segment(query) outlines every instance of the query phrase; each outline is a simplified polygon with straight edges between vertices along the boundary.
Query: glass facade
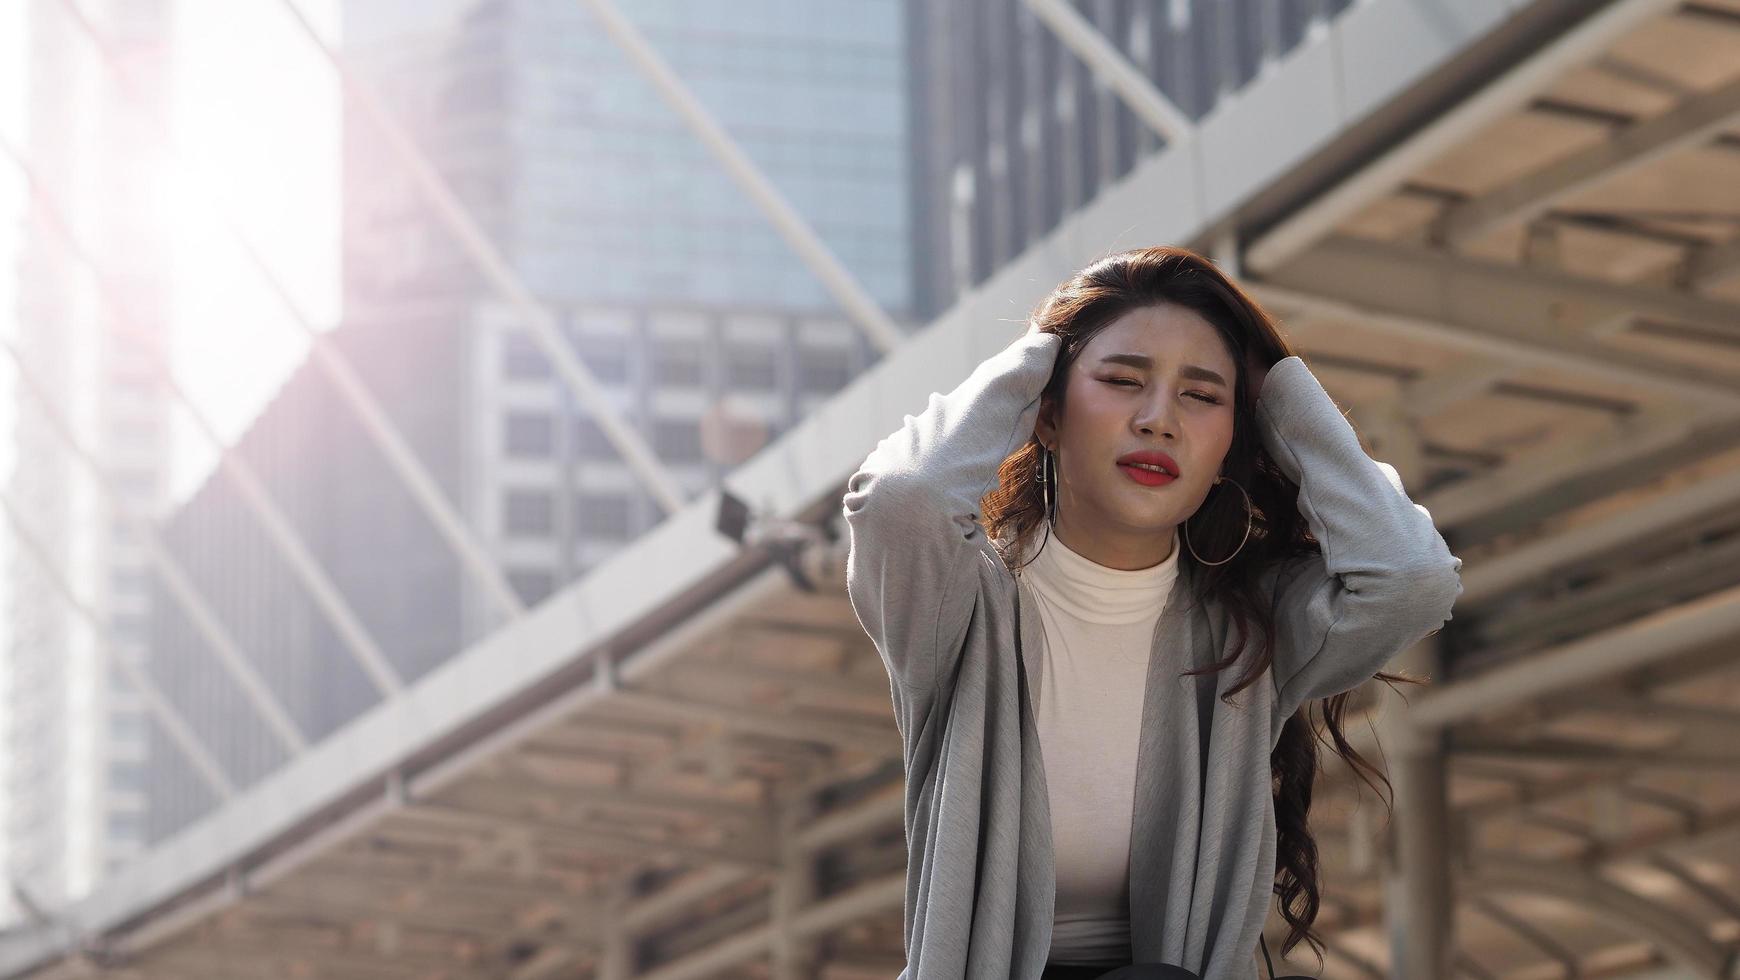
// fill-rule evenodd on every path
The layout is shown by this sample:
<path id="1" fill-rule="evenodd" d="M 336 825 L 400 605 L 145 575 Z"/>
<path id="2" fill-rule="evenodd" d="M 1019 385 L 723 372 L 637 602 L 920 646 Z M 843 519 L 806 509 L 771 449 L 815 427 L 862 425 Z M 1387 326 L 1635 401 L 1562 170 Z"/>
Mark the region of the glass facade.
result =
<path id="1" fill-rule="evenodd" d="M 831 309 L 833 300 L 718 161 L 597 24 L 585 6 L 568 0 L 487 0 L 443 19 L 388 6 L 354 3 L 347 7 L 346 35 L 357 37 L 353 59 L 378 85 L 536 295 L 560 305 L 641 301 Z M 873 297 L 898 316 L 911 307 L 903 0 L 752 0 L 727 4 L 636 0 L 616 5 Z M 347 179 L 360 206 L 346 217 L 352 299 L 380 303 L 383 288 L 473 288 L 477 280 L 445 231 L 400 190 L 388 190 L 394 167 L 378 137 L 360 120 L 347 132 Z M 432 93 L 405 84 L 417 74 L 439 79 Z"/>
<path id="2" fill-rule="evenodd" d="M 963 291 L 982 282 L 1164 143 L 1019 0 L 953 0 L 913 5 L 908 38 L 913 77 L 911 110 L 915 144 L 913 192 L 915 313 L 921 320 L 936 317 Z M 1200 121 L 1227 95 L 1247 85 L 1267 63 L 1297 48 L 1312 27 L 1346 10 L 1354 0 L 1073 0 L 1077 11 L 1190 118 Z"/>

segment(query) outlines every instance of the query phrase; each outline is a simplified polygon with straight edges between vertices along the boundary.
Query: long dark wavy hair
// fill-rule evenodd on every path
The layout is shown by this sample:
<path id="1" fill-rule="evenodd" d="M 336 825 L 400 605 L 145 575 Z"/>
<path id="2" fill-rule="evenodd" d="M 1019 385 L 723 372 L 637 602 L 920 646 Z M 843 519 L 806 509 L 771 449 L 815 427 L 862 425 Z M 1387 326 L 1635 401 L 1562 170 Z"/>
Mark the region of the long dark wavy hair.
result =
<path id="1" fill-rule="evenodd" d="M 1273 662 L 1274 612 L 1259 583 L 1264 569 L 1299 555 L 1322 553 L 1298 508 L 1299 489 L 1270 458 L 1257 432 L 1247 361 L 1271 365 L 1294 353 L 1270 316 L 1209 260 L 1185 248 L 1158 246 L 1111 255 L 1082 270 L 1054 289 L 1033 313 L 1032 329 L 1062 335 L 1063 342 L 1053 375 L 1043 392 L 1061 421 L 1069 368 L 1095 334 L 1132 310 L 1172 303 L 1196 312 L 1217 330 L 1237 367 L 1234 400 L 1235 424 L 1223 472 L 1248 490 L 1251 506 L 1251 537 L 1243 543 L 1247 519 L 1244 496 L 1226 484 L 1218 485 L 1187 522 L 1191 546 L 1212 556 L 1238 554 L 1221 565 L 1204 565 L 1186 550 L 1178 561 L 1191 563 L 1197 599 L 1214 599 L 1227 609 L 1234 639 L 1226 659 L 1188 672 L 1190 676 L 1222 671 L 1240 661 L 1248 636 L 1260 638 L 1248 671 L 1222 698 L 1223 702 L 1258 680 Z M 1323 944 L 1311 929 L 1320 905 L 1318 851 L 1307 821 L 1324 736 L 1355 774 L 1382 796 L 1373 777 L 1389 789 L 1389 779 L 1350 745 L 1342 732 L 1351 691 L 1304 705 L 1287 720 L 1270 760 L 1277 829 L 1275 893 L 1290 930 L 1282 946 L 1283 956 L 1302 940 L 1309 941 L 1322 965 Z M 1000 465 L 998 486 L 980 501 L 986 527 L 1011 569 L 1046 525 L 1043 491 L 1034 474 L 1044 449 L 1034 437 Z M 1376 673 L 1383 682 L 1423 683 L 1404 674 Z M 1320 709 L 1322 728 L 1308 717 L 1314 704 Z"/>

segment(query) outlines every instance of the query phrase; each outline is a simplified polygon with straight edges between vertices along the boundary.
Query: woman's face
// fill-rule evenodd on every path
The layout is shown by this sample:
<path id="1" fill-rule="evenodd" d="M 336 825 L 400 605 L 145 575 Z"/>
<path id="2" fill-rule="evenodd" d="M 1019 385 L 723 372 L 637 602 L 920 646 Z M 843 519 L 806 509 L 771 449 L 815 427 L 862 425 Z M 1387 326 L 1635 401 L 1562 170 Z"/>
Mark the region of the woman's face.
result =
<path id="1" fill-rule="evenodd" d="M 1174 528 L 1199 509 L 1219 474 L 1233 438 L 1235 363 L 1217 331 L 1199 314 L 1182 306 L 1168 304 L 1132 310 L 1093 336 L 1067 371 L 1062 418 L 1057 419 L 1050 398 L 1043 401 L 1035 430 L 1040 442 L 1054 451 L 1057 471 L 1056 533 L 1068 548 L 1106 567 L 1130 570 L 1150 567 L 1170 557 Z M 1176 464 L 1176 478 L 1153 485 L 1140 481 L 1118 460 L 1136 451 L 1162 451 Z"/>

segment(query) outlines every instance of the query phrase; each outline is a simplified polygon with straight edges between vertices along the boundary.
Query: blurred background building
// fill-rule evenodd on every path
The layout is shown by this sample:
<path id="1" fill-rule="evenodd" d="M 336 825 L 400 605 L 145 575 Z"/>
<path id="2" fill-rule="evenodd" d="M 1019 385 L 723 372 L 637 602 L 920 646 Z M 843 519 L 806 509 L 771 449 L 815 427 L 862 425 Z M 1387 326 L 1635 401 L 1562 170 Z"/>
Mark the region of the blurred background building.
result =
<path id="1" fill-rule="evenodd" d="M 165 164 L 154 134 L 105 81 L 98 58 L 74 28 L 42 3 L 32 3 L 26 23 L 28 131 L 24 142 L 58 203 L 36 197 L 25 220 L 45 233 L 28 236 L 17 260 L 17 347 L 36 385 L 13 387 L 14 468 L 6 479 L 18 520 L 28 527 L 103 629 L 96 629 L 37 558 L 21 546 L 6 552 L 10 586 L 5 661 L 8 677 L 5 731 L 8 875 L 30 900 L 52 908 L 79 896 L 144 847 L 150 722 L 136 693 L 110 662 L 114 656 L 146 661 L 151 602 L 149 575 L 137 519 L 151 520 L 166 497 L 167 401 L 148 364 L 169 345 L 168 230 L 156 195 Z M 115 54 L 131 64 L 138 98 L 168 109 L 172 4 L 164 0 L 116 0 L 87 6 L 112 37 Z M 65 425 L 111 477 L 114 497 L 100 491 L 57 433 Z M 105 271 L 100 279 L 54 228 L 70 226 Z"/>
<path id="2" fill-rule="evenodd" d="M 712 487 L 737 459 L 708 456 L 700 432 L 709 412 L 748 434 L 743 453 L 786 430 L 873 361 L 875 354 L 786 245 L 580 5 L 567 0 L 497 0 L 468 4 L 344 4 L 347 64 L 382 98 L 533 293 L 558 313 L 564 334 L 688 495 Z M 649 529 L 663 515 L 454 237 L 416 192 L 383 135 L 352 98 L 344 115 L 344 322 L 330 337 L 488 548 L 521 600 L 533 605 Z M 721 8 L 655 1 L 624 10 L 886 310 L 911 316 L 906 21 L 900 0 L 754 0 Z M 496 626 L 499 619 L 315 362 L 295 373 L 235 448 L 265 477 L 339 587 L 405 679 L 414 680 Z M 230 483 L 214 476 L 166 521 L 172 548 L 304 730 L 317 739 L 359 715 L 377 695 L 318 606 L 306 596 Z M 194 623 L 163 601 L 153 626 L 154 676 L 244 784 L 283 764 L 284 748 L 220 672 Z M 186 760 L 160 744 L 149 789 L 149 837 L 156 841 L 182 827 L 216 802 Z"/>

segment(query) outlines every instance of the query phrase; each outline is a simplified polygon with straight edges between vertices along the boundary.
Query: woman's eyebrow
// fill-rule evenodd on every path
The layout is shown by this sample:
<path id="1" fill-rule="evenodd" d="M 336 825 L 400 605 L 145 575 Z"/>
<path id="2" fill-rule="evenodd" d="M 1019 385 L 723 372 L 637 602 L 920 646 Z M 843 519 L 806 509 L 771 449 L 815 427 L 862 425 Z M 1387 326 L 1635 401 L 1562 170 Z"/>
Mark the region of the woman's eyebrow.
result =
<path id="1" fill-rule="evenodd" d="M 1153 366 L 1153 359 L 1146 355 L 1134 353 L 1119 353 L 1102 356 L 1100 364 L 1113 363 L 1122 364 L 1144 370 L 1151 370 Z M 1218 373 L 1205 367 L 1190 364 L 1180 365 L 1180 373 L 1186 377 L 1211 382 L 1225 387 L 1229 387 L 1225 379 Z"/>

